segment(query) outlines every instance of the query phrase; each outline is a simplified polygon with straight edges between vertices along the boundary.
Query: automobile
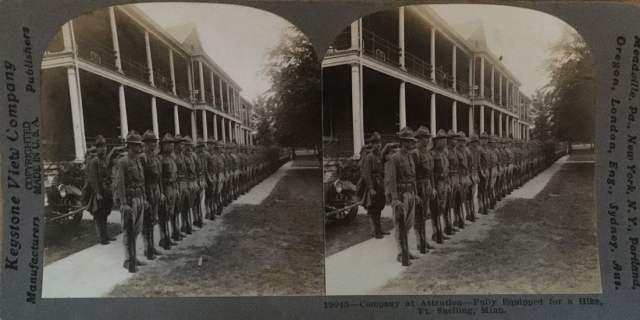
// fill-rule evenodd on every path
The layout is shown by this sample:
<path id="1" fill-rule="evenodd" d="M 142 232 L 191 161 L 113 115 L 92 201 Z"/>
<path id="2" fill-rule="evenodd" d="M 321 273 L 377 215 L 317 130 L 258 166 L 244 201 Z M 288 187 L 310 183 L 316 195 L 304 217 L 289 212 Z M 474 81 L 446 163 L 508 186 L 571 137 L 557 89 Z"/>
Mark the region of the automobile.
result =
<path id="1" fill-rule="evenodd" d="M 325 165 L 325 172 L 323 182 L 324 201 L 325 223 L 328 225 L 347 225 L 355 219 L 359 208 L 360 203 L 356 195 L 356 186 L 350 179 L 344 164 L 340 164 L 332 165 Z"/>

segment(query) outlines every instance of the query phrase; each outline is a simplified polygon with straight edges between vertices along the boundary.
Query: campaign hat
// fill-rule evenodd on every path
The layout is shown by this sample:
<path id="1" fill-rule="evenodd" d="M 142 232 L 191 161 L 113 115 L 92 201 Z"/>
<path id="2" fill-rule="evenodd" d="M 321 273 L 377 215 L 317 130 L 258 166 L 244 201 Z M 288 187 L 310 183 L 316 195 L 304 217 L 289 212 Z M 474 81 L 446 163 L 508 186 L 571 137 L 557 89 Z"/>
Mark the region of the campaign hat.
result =
<path id="1" fill-rule="evenodd" d="M 429 129 L 424 126 L 422 126 L 416 131 L 415 136 L 417 138 L 426 138 L 431 136 Z"/>
<path id="2" fill-rule="evenodd" d="M 401 140 L 407 140 L 414 141 L 416 140 L 414 134 L 413 130 L 409 127 L 404 127 L 398 134 L 398 138 Z"/>
<path id="3" fill-rule="evenodd" d="M 133 130 L 127 134 L 125 142 L 128 144 L 142 144 L 142 140 L 140 135 L 137 131 Z"/>
<path id="4" fill-rule="evenodd" d="M 148 130 L 143 134 L 142 139 L 143 142 L 152 141 L 157 141 L 158 139 L 158 138 L 153 131 L 149 130 Z"/>

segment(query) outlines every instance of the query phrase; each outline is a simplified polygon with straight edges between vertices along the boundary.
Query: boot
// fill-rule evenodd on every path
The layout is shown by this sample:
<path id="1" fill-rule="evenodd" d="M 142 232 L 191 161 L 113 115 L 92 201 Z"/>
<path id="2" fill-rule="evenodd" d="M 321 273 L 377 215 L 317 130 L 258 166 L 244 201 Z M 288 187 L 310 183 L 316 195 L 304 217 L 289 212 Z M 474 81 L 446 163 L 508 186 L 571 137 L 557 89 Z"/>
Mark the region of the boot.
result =
<path id="1" fill-rule="evenodd" d="M 385 235 L 389 235 L 392 233 L 383 231 L 381 227 L 381 213 L 379 212 L 375 218 L 375 222 L 376 228 L 378 233 L 383 236 Z"/>
<path id="2" fill-rule="evenodd" d="M 107 241 L 114 241 L 117 239 L 114 237 L 110 237 L 108 234 L 108 228 L 106 218 L 105 220 L 100 222 L 100 226 L 102 229 L 103 234 Z"/>
<path id="3" fill-rule="evenodd" d="M 144 254 L 148 260 L 153 260 L 155 259 L 154 252 L 153 248 L 152 231 L 146 231 L 143 237 L 144 245 Z"/>
<path id="4" fill-rule="evenodd" d="M 102 227 L 101 223 L 96 220 L 94 220 L 95 225 L 97 234 L 98 235 L 98 239 L 101 245 L 108 245 L 110 242 L 107 238 Z"/>
<path id="5" fill-rule="evenodd" d="M 371 213 L 367 216 L 369 216 L 369 220 L 371 229 L 371 234 L 373 238 L 380 239 L 384 237 L 378 232 L 378 230 L 377 225 L 374 216 L 373 218 L 373 213 Z"/>

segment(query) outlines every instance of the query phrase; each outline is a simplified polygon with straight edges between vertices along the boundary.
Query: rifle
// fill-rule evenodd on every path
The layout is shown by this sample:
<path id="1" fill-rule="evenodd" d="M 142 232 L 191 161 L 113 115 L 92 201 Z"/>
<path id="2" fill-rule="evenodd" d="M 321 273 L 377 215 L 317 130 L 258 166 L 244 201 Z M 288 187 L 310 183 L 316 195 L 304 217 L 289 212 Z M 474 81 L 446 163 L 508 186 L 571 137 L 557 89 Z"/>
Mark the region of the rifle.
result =
<path id="1" fill-rule="evenodd" d="M 407 235 L 405 223 L 405 213 L 404 206 L 399 205 L 395 207 L 396 219 L 399 219 L 398 227 L 399 229 L 401 245 L 401 261 L 403 266 L 410 266 L 409 259 L 409 252 Z"/>
<path id="2" fill-rule="evenodd" d="M 426 252 L 426 217 L 425 212 L 426 206 L 424 202 L 418 196 L 416 199 L 416 215 L 418 235 L 418 246 L 420 253 L 425 254 Z"/>
<path id="3" fill-rule="evenodd" d="M 134 226 L 133 211 L 131 208 L 128 213 L 129 217 L 129 223 L 127 228 L 128 230 L 128 242 L 129 260 L 128 269 L 130 273 L 137 273 L 136 263 L 137 265 L 136 252 L 136 237 L 134 231 Z M 125 217 L 127 214 L 125 212 Z"/>
<path id="4" fill-rule="evenodd" d="M 435 200 L 429 201 L 431 211 L 431 215 L 432 223 L 435 227 L 435 233 L 433 236 L 435 241 L 439 244 L 443 244 L 444 241 L 443 236 L 443 231 L 441 222 L 440 217 L 442 213 L 439 212 L 439 206 L 438 201 L 439 195 L 436 195 Z"/>

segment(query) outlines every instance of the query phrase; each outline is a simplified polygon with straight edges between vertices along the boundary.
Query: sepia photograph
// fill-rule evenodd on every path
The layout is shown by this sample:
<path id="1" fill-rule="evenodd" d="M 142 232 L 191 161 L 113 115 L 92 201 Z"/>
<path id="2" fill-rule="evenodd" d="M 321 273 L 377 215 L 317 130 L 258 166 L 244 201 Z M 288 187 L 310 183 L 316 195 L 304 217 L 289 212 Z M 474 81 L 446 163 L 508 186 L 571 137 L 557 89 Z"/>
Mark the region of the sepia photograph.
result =
<path id="1" fill-rule="evenodd" d="M 326 295 L 445 295 L 468 294 L 578 294 L 602 293 L 597 244 L 594 173 L 595 159 L 595 96 L 594 69 L 590 49 L 578 32 L 558 18 L 534 10 L 492 5 L 449 4 L 410 6 L 374 13 L 352 22 L 335 39 L 323 61 L 323 158 L 325 215 Z"/>
<path id="2" fill-rule="evenodd" d="M 321 121 L 321 65 L 308 38 L 286 20 L 271 13 L 248 7 L 216 4 L 150 3 L 103 8 L 65 22 L 50 43 L 42 60 L 41 102 L 46 222 L 42 298 L 324 295 L 324 218 L 322 211 Z"/>

